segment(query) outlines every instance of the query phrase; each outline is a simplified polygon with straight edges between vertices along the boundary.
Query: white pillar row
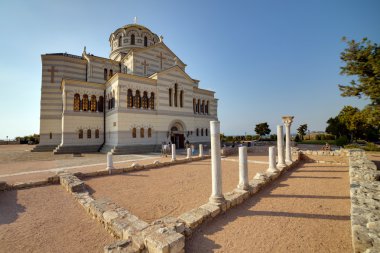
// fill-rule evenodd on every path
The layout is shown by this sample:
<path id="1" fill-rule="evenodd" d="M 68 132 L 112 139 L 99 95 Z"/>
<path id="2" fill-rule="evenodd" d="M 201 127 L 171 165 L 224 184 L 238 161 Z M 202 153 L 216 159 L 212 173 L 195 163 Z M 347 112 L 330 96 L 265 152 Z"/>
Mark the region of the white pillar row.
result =
<path id="1" fill-rule="evenodd" d="M 285 156 L 285 161 L 288 165 L 292 163 L 291 150 L 291 130 L 290 132 L 291 125 L 293 121 L 294 116 L 283 116 L 282 119 L 285 126 L 286 135 Z"/>
<path id="2" fill-rule="evenodd" d="M 278 172 L 278 169 L 276 167 L 276 155 L 275 146 L 271 146 L 270 148 L 269 146 L 269 164 L 268 171 L 271 172 Z"/>
<path id="3" fill-rule="evenodd" d="M 199 144 L 199 157 L 203 157 L 203 145 L 201 144 Z"/>
<path id="4" fill-rule="evenodd" d="M 172 155 L 172 159 L 170 160 L 175 161 L 176 159 L 176 145 L 174 144 L 171 145 Z"/>
<path id="5" fill-rule="evenodd" d="M 283 126 L 279 125 L 277 127 L 277 150 L 278 156 L 277 167 L 282 168 L 286 167 L 284 156 L 284 151 L 283 130 Z"/>
<path id="6" fill-rule="evenodd" d="M 187 159 L 190 159 L 191 157 L 191 148 L 187 148 Z"/>
<path id="7" fill-rule="evenodd" d="M 106 169 L 108 170 L 109 174 L 112 174 L 112 170 L 114 169 L 113 164 L 113 157 L 111 152 L 108 152 L 107 155 L 107 167 Z"/>
<path id="8" fill-rule="evenodd" d="M 210 125 L 211 147 L 211 163 L 212 185 L 212 193 L 209 199 L 211 203 L 221 204 L 225 201 L 224 197 L 222 193 L 222 180 L 221 161 L 220 138 L 220 121 L 210 121 Z"/>
<path id="9" fill-rule="evenodd" d="M 247 147 L 243 146 L 244 147 L 239 147 L 239 183 L 237 187 L 239 189 L 244 190 L 248 190 L 249 186 L 248 179 L 248 170 L 247 151 Z"/>

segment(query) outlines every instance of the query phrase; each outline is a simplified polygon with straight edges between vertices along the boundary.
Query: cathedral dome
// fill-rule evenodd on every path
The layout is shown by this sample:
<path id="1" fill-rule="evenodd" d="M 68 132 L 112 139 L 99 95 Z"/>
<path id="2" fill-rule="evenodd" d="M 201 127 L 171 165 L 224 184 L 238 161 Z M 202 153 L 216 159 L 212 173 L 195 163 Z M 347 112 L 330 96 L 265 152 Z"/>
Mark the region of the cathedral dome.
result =
<path id="1" fill-rule="evenodd" d="M 114 31 L 110 36 L 109 40 L 111 49 L 110 58 L 114 60 L 119 60 L 133 48 L 142 48 L 147 47 L 159 42 L 159 37 L 154 33 L 144 26 L 136 24 L 128 24 Z"/>

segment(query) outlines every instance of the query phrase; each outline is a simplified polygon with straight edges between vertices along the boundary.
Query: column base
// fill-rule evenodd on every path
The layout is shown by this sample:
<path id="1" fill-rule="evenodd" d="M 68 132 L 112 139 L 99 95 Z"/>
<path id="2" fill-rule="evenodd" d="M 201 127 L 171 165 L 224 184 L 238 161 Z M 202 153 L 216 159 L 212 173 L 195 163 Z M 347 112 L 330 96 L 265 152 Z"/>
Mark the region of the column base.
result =
<path id="1" fill-rule="evenodd" d="M 280 171 L 275 167 L 273 168 L 269 168 L 268 167 L 267 172 L 275 173 L 279 173 Z"/>
<path id="2" fill-rule="evenodd" d="M 286 165 L 290 165 L 294 162 L 291 160 L 287 160 L 285 161 Z"/>
<path id="3" fill-rule="evenodd" d="M 223 195 L 221 196 L 212 196 L 209 198 L 209 202 L 215 204 L 223 204 L 225 201 L 225 199 Z"/>
<path id="4" fill-rule="evenodd" d="M 278 163 L 276 166 L 276 167 L 281 169 L 286 167 L 286 164 L 284 163 Z"/>
<path id="5" fill-rule="evenodd" d="M 237 184 L 237 189 L 241 190 L 245 190 L 245 191 L 249 190 L 249 184 L 244 185 L 246 184 L 239 184 L 238 186 Z"/>
<path id="6" fill-rule="evenodd" d="M 175 158 L 172 158 L 171 161 L 174 162 L 178 159 Z"/>
<path id="7" fill-rule="evenodd" d="M 113 167 L 108 167 L 107 166 L 106 171 L 107 169 L 110 175 L 112 174 L 112 170 L 116 169 Z"/>

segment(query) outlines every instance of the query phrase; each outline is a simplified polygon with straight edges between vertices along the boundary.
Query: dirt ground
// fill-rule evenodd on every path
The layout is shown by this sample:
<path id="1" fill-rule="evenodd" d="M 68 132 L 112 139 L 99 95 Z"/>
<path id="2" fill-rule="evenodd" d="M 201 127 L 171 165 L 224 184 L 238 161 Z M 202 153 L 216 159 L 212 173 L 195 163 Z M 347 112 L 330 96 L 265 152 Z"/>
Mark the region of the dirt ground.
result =
<path id="1" fill-rule="evenodd" d="M 99 223 L 92 219 L 79 204 L 75 201 L 73 197 L 60 186 L 48 186 L 15 191 L 0 192 L 0 252 L 10 252 L 14 253 L 37 252 L 103 252 L 103 247 L 107 244 L 112 243 L 114 240 Z"/>
<path id="2" fill-rule="evenodd" d="M 145 221 L 150 222 L 162 217 L 169 216 L 178 216 L 183 213 L 208 202 L 211 192 L 211 167 L 210 160 L 204 160 L 188 164 L 184 164 L 156 169 L 138 171 L 126 174 L 88 179 L 85 182 L 90 188 L 95 198 L 109 198 L 114 202 L 124 207 Z M 222 161 L 222 174 L 223 192 L 232 191 L 238 184 L 238 161 Z M 268 164 L 256 164 L 248 163 L 249 178 L 252 179 L 256 173 L 267 169 Z M 256 160 L 255 156 L 249 156 L 249 160 Z"/>
<path id="3" fill-rule="evenodd" d="M 254 252 L 303 252 L 352 252 L 351 238 L 348 166 L 337 166 L 309 163 L 284 175 L 283 179 L 277 181 L 254 197 L 223 215 L 202 226 L 186 243 L 186 252 Z"/>
<path id="4" fill-rule="evenodd" d="M 51 152 L 29 152 L 35 146 L 29 145 L 0 145 L 0 181 L 4 181 L 11 184 L 12 183 L 34 181 L 43 180 L 50 176 L 55 175 L 57 170 L 68 170 L 71 172 L 87 172 L 105 169 L 106 165 L 106 155 L 101 153 L 96 153 L 84 154 L 80 157 L 74 157 L 70 154 L 55 155 Z M 156 160 L 165 161 L 169 161 L 171 157 L 161 158 L 159 154 L 151 154 L 135 155 L 131 154 L 129 155 L 118 155 L 113 157 L 115 167 L 118 168 L 126 167 L 135 162 L 142 164 L 149 164 Z M 179 159 L 185 155 L 178 154 Z"/>

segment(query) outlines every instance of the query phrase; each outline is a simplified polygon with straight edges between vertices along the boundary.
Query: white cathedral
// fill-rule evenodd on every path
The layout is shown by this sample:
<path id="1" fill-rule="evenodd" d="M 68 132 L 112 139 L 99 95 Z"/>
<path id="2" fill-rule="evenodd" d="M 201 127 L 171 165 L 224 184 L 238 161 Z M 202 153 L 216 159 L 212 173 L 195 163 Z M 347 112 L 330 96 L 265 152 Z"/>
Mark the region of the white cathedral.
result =
<path id="1" fill-rule="evenodd" d="M 217 100 L 212 91 L 199 88 L 199 81 L 190 77 L 186 72 L 186 64 L 168 48 L 161 38 L 142 25 L 130 24 L 118 29 L 109 36 L 111 51 L 109 59 L 83 52 L 82 56 L 60 53 L 42 55 L 42 76 L 40 122 L 40 143 L 33 151 L 53 151 L 57 153 L 94 152 L 111 152 L 115 154 L 136 153 L 159 151 L 163 142 L 176 144 L 176 148 L 182 148 L 187 144 L 210 143 L 209 122 L 217 119 Z"/>

